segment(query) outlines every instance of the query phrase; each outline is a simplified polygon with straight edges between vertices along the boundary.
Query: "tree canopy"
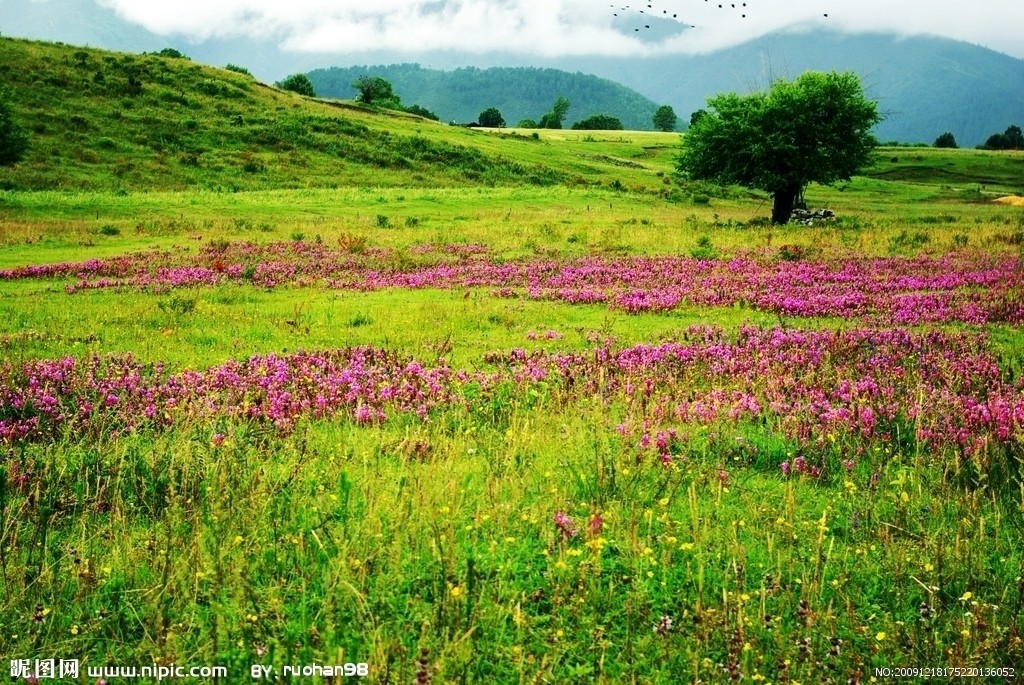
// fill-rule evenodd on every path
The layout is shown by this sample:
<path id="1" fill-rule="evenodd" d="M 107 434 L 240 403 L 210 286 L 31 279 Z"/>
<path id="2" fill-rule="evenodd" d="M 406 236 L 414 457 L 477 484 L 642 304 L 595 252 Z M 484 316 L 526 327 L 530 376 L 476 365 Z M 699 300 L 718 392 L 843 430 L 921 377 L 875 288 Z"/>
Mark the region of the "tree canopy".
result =
<path id="1" fill-rule="evenodd" d="M 656 130 L 667 132 L 674 131 L 678 122 L 678 117 L 672 107 L 668 105 L 661 105 L 655 112 L 652 118 L 653 123 Z"/>
<path id="2" fill-rule="evenodd" d="M 434 121 L 439 121 L 439 116 L 431 110 L 417 104 L 414 104 L 404 108 L 406 112 Z"/>
<path id="3" fill-rule="evenodd" d="M 478 117 L 478 122 L 482 127 L 495 128 L 500 128 L 505 126 L 505 121 L 500 111 L 494 107 L 490 107 L 481 112 Z"/>
<path id="4" fill-rule="evenodd" d="M 558 96 L 555 101 L 550 111 L 544 114 L 538 124 L 539 128 L 550 129 L 559 129 L 563 128 L 563 123 L 570 107 L 570 101 L 563 96 Z"/>
<path id="5" fill-rule="evenodd" d="M 4 89 L 0 87 L 0 166 L 10 166 L 20 161 L 28 149 L 29 139 L 27 133 L 15 120 L 13 110 L 10 103 L 10 94 Z"/>
<path id="6" fill-rule="evenodd" d="M 563 127 L 593 114 L 606 113 L 618 117 L 627 129 L 650 129 L 653 113 L 659 104 L 620 84 L 595 76 L 549 69 L 520 67 L 458 68 L 450 71 L 424 68 L 416 64 L 405 63 L 386 65 L 359 65 L 312 70 L 308 74 L 320 96 L 355 100 L 360 93 L 351 85 L 359 77 L 368 74 L 387 79 L 404 102 L 416 102 L 442 115 L 442 119 L 464 122 L 477 121 L 482 110 L 493 107 L 499 110 L 508 127 L 523 119 L 539 120 L 542 114 L 549 111 L 556 96 L 563 95 L 573 104 L 569 112 L 574 117 L 565 119 Z"/>
<path id="7" fill-rule="evenodd" d="M 316 97 L 316 93 L 312 83 L 306 74 L 297 73 L 289 76 L 276 84 L 279 88 L 306 96 L 311 97 Z"/>
<path id="8" fill-rule="evenodd" d="M 384 78 L 377 76 L 362 76 L 351 85 L 359 92 L 358 100 L 366 104 L 393 109 L 401 109 L 400 98 L 394 93 L 392 84 Z"/>
<path id="9" fill-rule="evenodd" d="M 1010 125 L 1004 133 L 997 133 L 990 136 L 982 147 L 986 149 L 998 150 L 1015 149 L 1024 149 L 1024 133 L 1020 127 L 1016 125 Z"/>
<path id="10" fill-rule="evenodd" d="M 601 114 L 597 114 L 577 122 L 572 125 L 572 129 L 577 130 L 623 130 L 623 124 L 619 119 L 613 116 Z"/>
<path id="11" fill-rule="evenodd" d="M 872 149 L 877 143 L 870 129 L 882 119 L 875 102 L 866 98 L 856 73 L 807 72 L 793 81 L 776 81 L 769 90 L 742 96 L 732 93 L 716 95 L 707 101 L 710 112 L 694 120 L 684 140 L 677 167 L 690 178 L 761 189 L 773 195 L 772 222 L 785 224 L 791 216 L 795 201 L 809 182 L 828 184 L 847 179 L 870 162 Z"/>
<path id="12" fill-rule="evenodd" d="M 957 148 L 958 146 L 956 142 L 954 134 L 951 132 L 945 132 L 939 135 L 934 142 L 933 146 L 937 148 Z"/>

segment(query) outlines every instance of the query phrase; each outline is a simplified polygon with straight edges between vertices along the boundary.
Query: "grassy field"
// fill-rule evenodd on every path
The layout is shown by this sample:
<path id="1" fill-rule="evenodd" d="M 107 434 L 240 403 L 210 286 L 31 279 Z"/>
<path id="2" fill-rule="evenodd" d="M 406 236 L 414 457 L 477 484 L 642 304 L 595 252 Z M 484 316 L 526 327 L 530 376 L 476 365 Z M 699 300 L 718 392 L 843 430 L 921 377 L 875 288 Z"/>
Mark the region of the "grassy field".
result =
<path id="1" fill-rule="evenodd" d="M 459 683 L 835 683 L 883 681 L 878 667 L 1018 668 L 1024 663 L 1021 623 L 1024 606 L 1024 271 L 1024 209 L 992 201 L 1021 191 L 1021 153 L 884 148 L 875 166 L 842 187 L 808 189 L 808 201 L 838 214 L 819 226 L 769 226 L 770 202 L 761 193 L 682 182 L 672 174 L 678 135 L 640 132 L 476 131 L 277 92 L 243 76 L 183 61 L 1 39 L 0 73 L 35 126 L 30 159 L 0 174 L 0 653 L 6 659 L 79 659 L 82 672 L 64 682 L 99 683 L 103 666 L 220 666 L 228 674 L 187 682 L 252 682 L 252 667 L 321 666 L 300 682 Z M 987 671 L 978 682 L 1010 682 L 1007 672 Z"/>

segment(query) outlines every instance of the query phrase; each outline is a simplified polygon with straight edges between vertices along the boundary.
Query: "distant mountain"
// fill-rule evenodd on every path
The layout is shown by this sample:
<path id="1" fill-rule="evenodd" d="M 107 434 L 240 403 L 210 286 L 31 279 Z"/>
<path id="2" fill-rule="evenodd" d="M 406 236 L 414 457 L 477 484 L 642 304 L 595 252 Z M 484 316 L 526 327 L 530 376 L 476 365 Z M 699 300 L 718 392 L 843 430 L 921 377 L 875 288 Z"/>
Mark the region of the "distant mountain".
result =
<path id="1" fill-rule="evenodd" d="M 507 55 L 475 57 L 480 64 L 504 61 L 596 75 L 623 85 L 657 102 L 673 105 L 683 124 L 694 110 L 704 107 L 707 97 L 723 91 L 747 92 L 767 86 L 774 77 L 792 78 L 808 70 L 849 70 L 860 74 L 869 96 L 878 100 L 887 119 L 875 129 L 880 141 L 931 142 L 944 131 L 951 131 L 962 147 L 981 145 L 992 133 L 1004 131 L 1010 124 L 1024 125 L 1024 60 L 970 44 L 938 37 L 899 37 L 887 34 L 846 34 L 819 31 L 812 33 L 783 32 L 706 55 L 675 55 L 650 58 L 566 58 L 543 61 Z M 498 106 L 511 124 L 522 110 L 533 119 L 545 110 L 554 96 L 547 90 L 535 95 L 529 106 L 505 109 L 494 103 L 469 106 L 474 90 L 467 85 L 453 97 L 465 103 L 462 116 L 437 111 L 444 117 L 472 119 L 486 106 Z M 450 95 L 431 100 L 428 85 L 421 89 L 412 81 L 397 88 L 405 102 L 440 106 Z M 516 71 L 476 70 L 477 75 L 503 79 L 488 85 L 489 92 L 504 93 L 514 81 L 503 80 Z M 452 64 L 452 55 L 425 56 L 423 63 Z M 362 75 L 366 67 L 344 69 L 346 74 Z M 575 121 L 587 115 L 572 109 L 570 119 Z M 515 89 L 516 97 L 528 97 L 532 91 Z M 424 70 L 424 77 L 438 78 L 433 70 Z M 650 128 L 649 117 L 638 124 Z M 382 72 L 392 67 L 374 67 Z"/>
<path id="2" fill-rule="evenodd" d="M 860 74 L 868 95 L 878 100 L 887 119 L 875 129 L 881 141 L 932 142 L 942 132 L 951 131 L 961 146 L 976 146 L 1011 124 L 1024 125 L 1024 60 L 963 42 L 936 37 L 900 37 L 880 34 L 850 35 L 821 31 L 812 33 L 779 33 L 711 54 L 624 60 L 599 58 L 571 61 L 562 65 L 609 78 L 674 106 L 681 118 L 703 106 L 707 97 L 722 91 L 746 92 L 767 86 L 772 77 L 794 77 L 808 70 L 849 70 Z"/>
<path id="3" fill-rule="evenodd" d="M 399 64 L 384 66 L 359 66 L 318 69 L 308 73 L 319 96 L 354 100 L 358 92 L 350 85 L 362 75 L 379 76 L 388 80 L 405 105 L 420 105 L 434 112 L 444 121 L 471 122 L 485 109 L 496 106 L 510 127 L 523 119 L 539 120 L 551 107 L 557 96 L 564 96 L 572 103 L 564 127 L 595 114 L 606 114 L 619 118 L 627 129 L 652 129 L 652 119 L 657 103 L 617 83 L 591 75 L 556 70 L 525 67 L 460 68 L 450 71 L 424 68 L 417 64 Z"/>

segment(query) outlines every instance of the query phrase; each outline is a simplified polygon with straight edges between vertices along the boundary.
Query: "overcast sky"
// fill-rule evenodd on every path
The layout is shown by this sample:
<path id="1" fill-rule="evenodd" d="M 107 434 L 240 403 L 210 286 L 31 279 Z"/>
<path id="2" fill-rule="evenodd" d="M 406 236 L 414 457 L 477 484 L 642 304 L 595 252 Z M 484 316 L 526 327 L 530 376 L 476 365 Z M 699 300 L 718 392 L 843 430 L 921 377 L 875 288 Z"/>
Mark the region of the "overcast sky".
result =
<path id="1" fill-rule="evenodd" d="M 738 43 L 778 29 L 826 27 L 853 31 L 880 30 L 909 35 L 934 34 L 968 41 L 1024 58 L 1024 3 L 1018 0 L 751 0 L 737 2 L 717 0 L 621 0 L 611 7 L 611 0 L 263 0 L 97 0 L 126 18 L 158 33 L 199 39 L 245 35 L 277 38 L 284 48 L 295 51 L 340 53 L 379 50 L 414 52 L 445 50 L 474 53 L 510 52 L 549 57 L 576 55 L 634 55 L 655 52 L 704 52 Z M 645 35 L 670 35 L 657 42 L 637 40 Z M 665 31 L 673 13 L 680 31 Z"/>

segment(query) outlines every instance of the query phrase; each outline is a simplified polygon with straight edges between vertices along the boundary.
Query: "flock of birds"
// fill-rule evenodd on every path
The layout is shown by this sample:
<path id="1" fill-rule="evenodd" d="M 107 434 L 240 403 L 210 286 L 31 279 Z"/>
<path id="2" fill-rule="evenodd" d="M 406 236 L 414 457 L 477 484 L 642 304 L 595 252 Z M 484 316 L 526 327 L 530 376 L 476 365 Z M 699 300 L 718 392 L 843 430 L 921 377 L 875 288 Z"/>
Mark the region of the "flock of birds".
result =
<path id="1" fill-rule="evenodd" d="M 632 17 L 639 21 L 648 20 L 641 26 L 636 26 L 633 31 L 638 32 L 651 29 L 651 18 L 666 20 L 672 20 L 683 23 L 691 28 L 697 28 L 692 24 L 687 24 L 679 19 L 678 12 L 669 13 L 669 10 L 663 9 L 659 12 L 654 6 L 654 0 L 647 3 L 635 6 L 610 4 L 615 17 Z M 738 13 L 740 19 L 745 19 L 747 15 L 747 2 L 724 2 L 720 3 L 709 0 L 703 0 L 710 5 L 717 4 L 718 9 Z M 823 17 L 827 18 L 829 13 L 823 13 Z"/>

